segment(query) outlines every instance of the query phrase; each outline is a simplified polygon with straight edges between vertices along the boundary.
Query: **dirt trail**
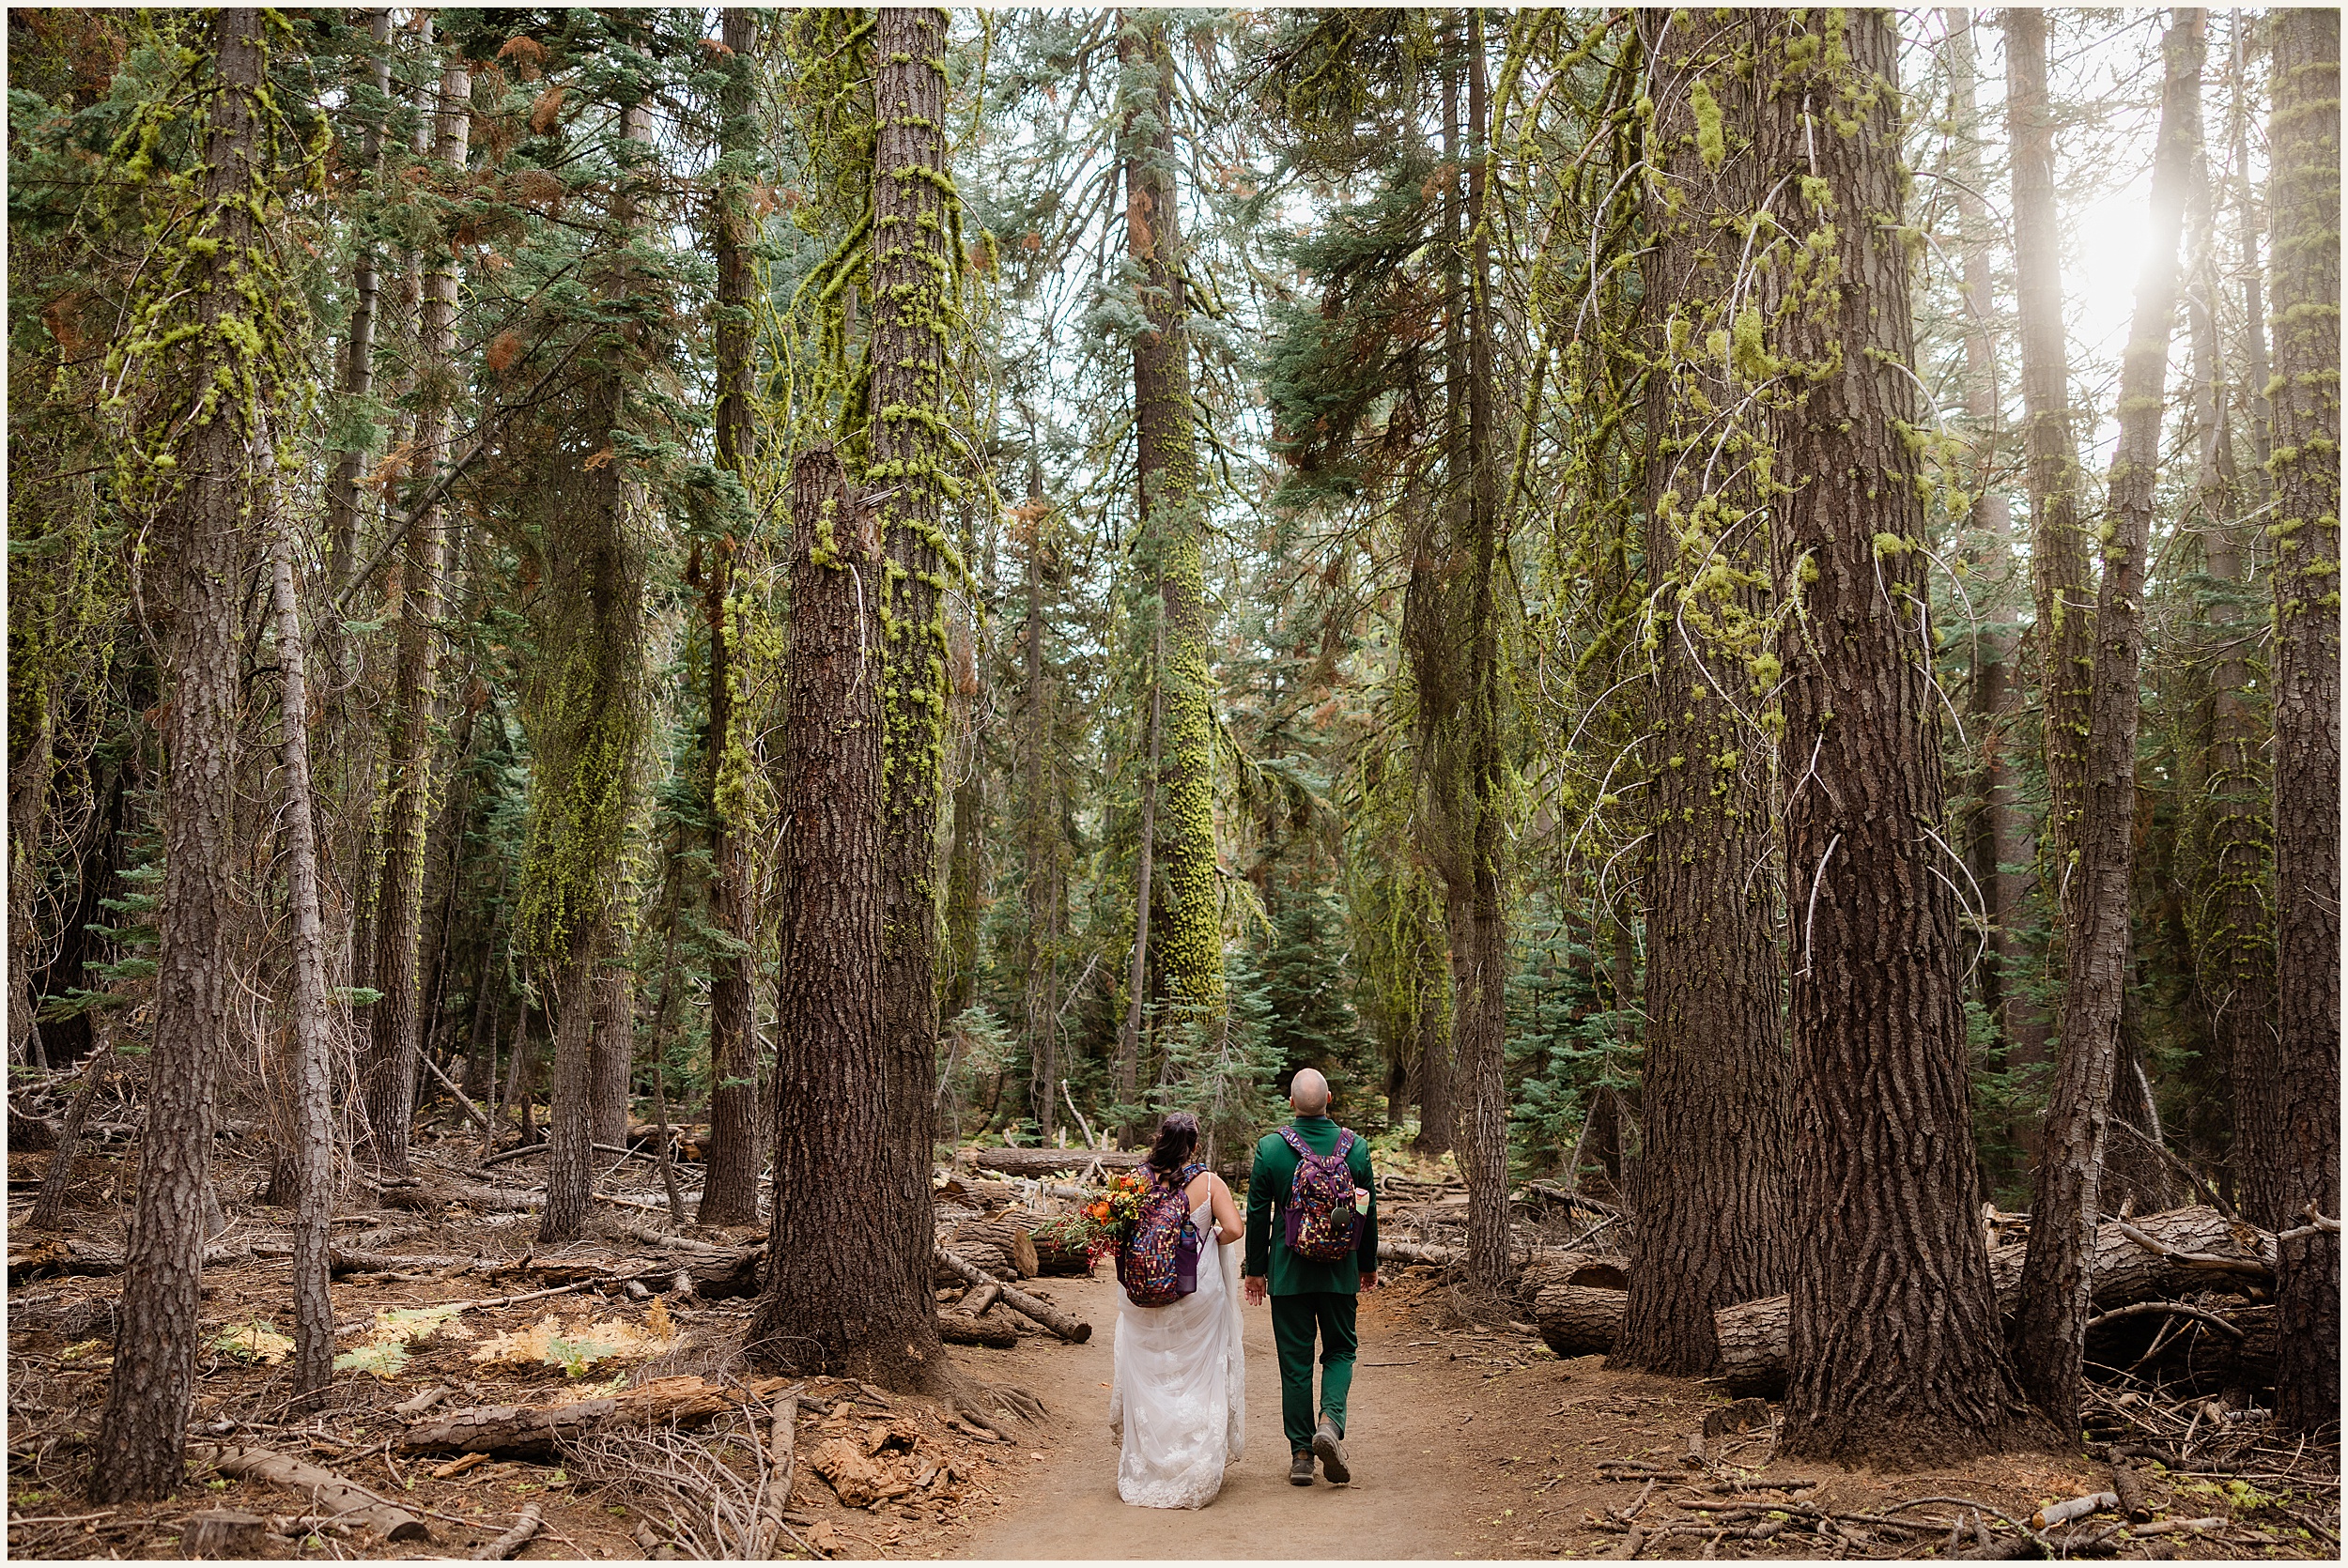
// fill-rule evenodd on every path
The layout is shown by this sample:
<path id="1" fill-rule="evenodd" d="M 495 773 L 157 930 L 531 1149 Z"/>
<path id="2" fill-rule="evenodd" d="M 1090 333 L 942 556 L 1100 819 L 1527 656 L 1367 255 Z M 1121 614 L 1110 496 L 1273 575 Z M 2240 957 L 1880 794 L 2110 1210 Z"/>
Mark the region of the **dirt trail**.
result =
<path id="1" fill-rule="evenodd" d="M 1096 1325 L 1093 1342 L 1078 1347 L 1030 1339 L 1012 1352 L 972 1354 L 965 1364 L 980 1376 L 1021 1383 L 1040 1395 L 1050 1412 L 1048 1446 L 1029 1449 L 1030 1474 L 992 1521 L 984 1521 L 955 1555 L 983 1559 L 1165 1557 L 1168 1527 L 1181 1530 L 1180 1555 L 1201 1558 L 1446 1558 L 1505 1554 L 1506 1531 L 1483 1523 L 1517 1500 L 1510 1487 L 1461 1449 L 1462 1416 L 1477 1410 L 1470 1391 L 1482 1385 L 1481 1373 L 1451 1360 L 1401 1296 L 1381 1292 L 1363 1299 L 1358 1368 L 1350 1401 L 1347 1454 L 1355 1478 L 1350 1486 L 1292 1487 L 1286 1479 L 1290 1454 L 1281 1430 L 1278 1375 L 1268 1308 L 1244 1309 L 1247 1372 L 1247 1451 L 1213 1505 L 1175 1517 L 1129 1507 L 1118 1497 L 1106 1416 L 1116 1309 L 1114 1288 L 1104 1268 L 1095 1281 L 1053 1281 L 1054 1296 Z"/>

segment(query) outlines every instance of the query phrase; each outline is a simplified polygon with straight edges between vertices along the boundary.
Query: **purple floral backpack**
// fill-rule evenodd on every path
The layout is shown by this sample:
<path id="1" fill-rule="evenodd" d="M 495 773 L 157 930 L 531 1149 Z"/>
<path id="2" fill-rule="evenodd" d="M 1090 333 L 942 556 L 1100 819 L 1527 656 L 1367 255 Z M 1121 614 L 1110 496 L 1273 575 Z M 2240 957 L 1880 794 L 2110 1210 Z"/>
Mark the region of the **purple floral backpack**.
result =
<path id="1" fill-rule="evenodd" d="M 1151 1171 L 1155 1179 L 1141 1202 L 1139 1214 L 1118 1247 L 1117 1276 L 1129 1299 L 1138 1307 L 1164 1307 L 1195 1291 L 1201 1241 L 1193 1220 L 1185 1188 L 1206 1166 L 1194 1161 L 1170 1176 Z"/>
<path id="2" fill-rule="evenodd" d="M 1282 1127 L 1278 1133 L 1299 1158 L 1287 1202 L 1285 1235 L 1288 1247 L 1300 1257 L 1321 1262 L 1341 1261 L 1355 1250 L 1359 1221 L 1355 1207 L 1355 1186 L 1347 1160 L 1355 1139 L 1352 1130 L 1342 1129 L 1332 1155 L 1316 1156 L 1291 1127 Z"/>

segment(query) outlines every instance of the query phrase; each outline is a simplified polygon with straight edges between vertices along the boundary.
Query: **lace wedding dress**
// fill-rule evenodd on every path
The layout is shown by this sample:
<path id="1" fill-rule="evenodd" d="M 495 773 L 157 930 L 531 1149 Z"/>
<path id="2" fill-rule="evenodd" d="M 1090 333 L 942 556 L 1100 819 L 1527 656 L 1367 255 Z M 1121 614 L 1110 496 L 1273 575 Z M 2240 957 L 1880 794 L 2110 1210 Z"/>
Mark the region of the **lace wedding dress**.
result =
<path id="1" fill-rule="evenodd" d="M 1161 1309 L 1133 1306 L 1120 1284 L 1109 1416 L 1112 1435 L 1120 1440 L 1119 1492 L 1127 1504 L 1164 1508 L 1200 1508 L 1216 1498 L 1226 1467 L 1241 1460 L 1244 1446 L 1244 1374 L 1237 1237 L 1205 1247 L 1198 1261 L 1197 1290 Z M 1200 1203 L 1192 1219 L 1201 1235 L 1213 1237 L 1210 1204 Z"/>

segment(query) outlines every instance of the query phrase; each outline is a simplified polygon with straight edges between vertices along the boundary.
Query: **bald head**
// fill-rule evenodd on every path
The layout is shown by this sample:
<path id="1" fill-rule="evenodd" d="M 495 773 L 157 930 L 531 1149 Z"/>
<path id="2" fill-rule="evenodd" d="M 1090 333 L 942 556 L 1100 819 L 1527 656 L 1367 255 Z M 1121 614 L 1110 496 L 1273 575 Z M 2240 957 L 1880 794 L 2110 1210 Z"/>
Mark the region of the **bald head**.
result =
<path id="1" fill-rule="evenodd" d="M 1302 1115 L 1319 1115 L 1326 1113 L 1331 1098 L 1330 1086 L 1324 1075 L 1316 1069 L 1305 1068 L 1298 1070 L 1293 1076 L 1289 1098 L 1292 1110 Z"/>

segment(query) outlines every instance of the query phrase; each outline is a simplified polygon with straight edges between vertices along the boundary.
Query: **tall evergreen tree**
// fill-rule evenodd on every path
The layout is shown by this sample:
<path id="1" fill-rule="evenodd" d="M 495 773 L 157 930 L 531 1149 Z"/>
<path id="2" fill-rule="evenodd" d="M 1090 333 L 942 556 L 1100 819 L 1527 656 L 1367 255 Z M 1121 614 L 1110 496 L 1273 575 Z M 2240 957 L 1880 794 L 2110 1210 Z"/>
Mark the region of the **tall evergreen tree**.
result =
<path id="1" fill-rule="evenodd" d="M 1930 827 L 1945 817 L 1929 658 L 1923 505 L 1909 432 L 1918 426 L 1907 254 L 1899 235 L 1866 215 L 1900 212 L 1896 34 L 1882 12 L 1754 13 L 1758 178 L 1785 234 L 1769 256 L 1759 305 L 1772 370 L 1787 378 L 1771 424 L 1771 469 L 1780 485 L 1773 569 L 1788 602 L 1782 743 L 1795 1095 L 1805 1110 L 1797 1122 L 1789 1382 L 1781 1447 L 1790 1454 L 1906 1462 L 1997 1451 L 2035 1437 L 2005 1355 L 1974 1198 L 1965 1038 L 1958 988 L 1956 899 Z"/>
<path id="2" fill-rule="evenodd" d="M 1737 70 L 1745 24 L 1728 12 L 1693 23 L 1656 10 L 1639 16 L 1657 109 L 1646 141 L 1648 349 L 1646 561 L 1652 586 L 1652 698 L 1643 1120 L 1630 1286 L 1615 1359 L 1626 1366 L 1693 1376 L 1717 1369 L 1713 1310 L 1775 1293 L 1786 1281 L 1791 1205 L 1785 1157 L 1793 1119 L 1781 1021 L 1781 925 L 1765 867 L 1772 854 L 1767 732 L 1756 710 L 1770 701 L 1776 655 L 1768 646 L 1767 534 L 1759 515 L 1762 363 L 1732 347 L 1737 331 L 1757 332 L 1758 315 L 1737 321 L 1744 238 L 1734 220 L 1759 201 L 1750 85 Z"/>
<path id="3" fill-rule="evenodd" d="M 2313 1433 L 2340 1421 L 2340 18 L 2334 10 L 2282 10 L 2274 15 L 2270 197 L 2274 270 L 2273 479 L 2275 494 L 2275 844 L 2278 899 L 2278 1096 L 2272 1123 L 2245 1127 L 2266 1210 L 2252 1220 L 2293 1226 L 2280 1256 L 2278 1418 L 2289 1429 Z"/>

